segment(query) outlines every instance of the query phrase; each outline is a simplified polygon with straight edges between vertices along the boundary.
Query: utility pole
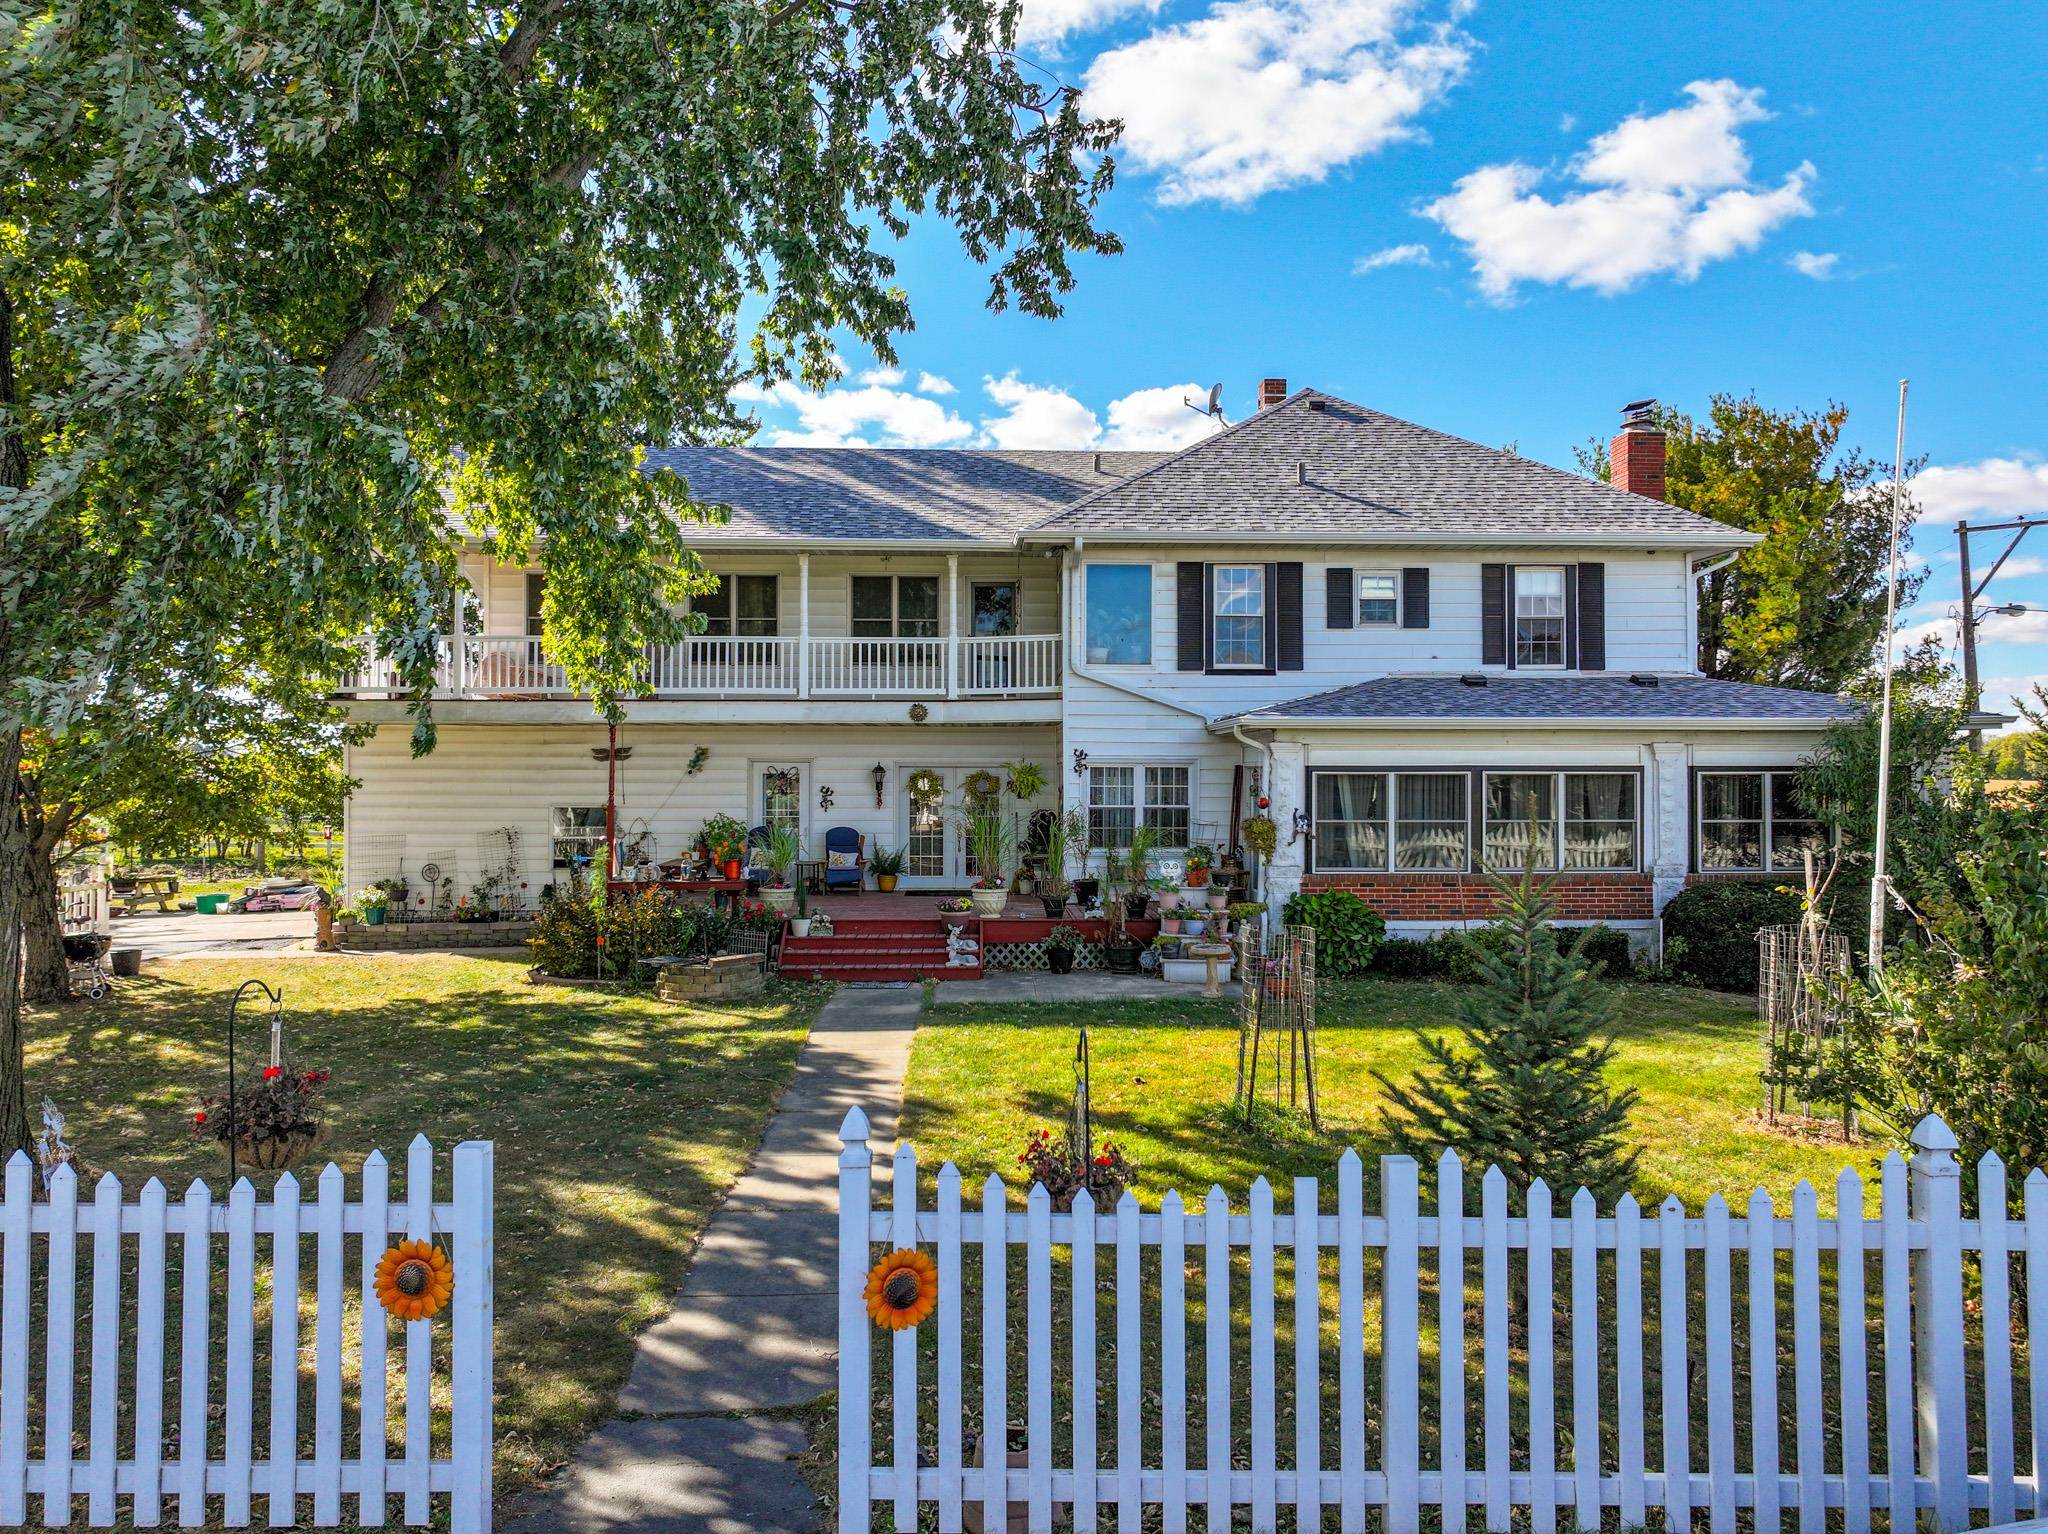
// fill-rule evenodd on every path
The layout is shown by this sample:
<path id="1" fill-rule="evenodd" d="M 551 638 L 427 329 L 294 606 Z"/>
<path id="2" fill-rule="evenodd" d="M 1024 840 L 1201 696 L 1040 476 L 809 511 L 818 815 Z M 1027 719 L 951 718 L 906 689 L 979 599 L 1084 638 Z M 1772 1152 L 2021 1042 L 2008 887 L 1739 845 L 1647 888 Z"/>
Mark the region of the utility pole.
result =
<path id="1" fill-rule="evenodd" d="M 1977 648 L 1977 627 L 1985 613 L 1979 611 L 1978 600 L 2030 531 L 2041 522 L 2037 519 L 2021 518 L 2011 521 L 1973 525 L 1961 520 L 1955 526 L 1958 542 L 1961 601 L 1959 619 L 1961 651 L 1967 706 L 1973 715 L 1978 711 L 1980 699 Z M 1975 578 L 1970 553 L 1971 533 L 2010 532 L 2014 535 L 1980 580 Z M 2032 610 L 2015 602 L 1991 609 L 1988 615 L 2013 615 Z M 1983 730 L 1973 727 L 1969 732 L 1972 748 L 1981 748 Z"/>

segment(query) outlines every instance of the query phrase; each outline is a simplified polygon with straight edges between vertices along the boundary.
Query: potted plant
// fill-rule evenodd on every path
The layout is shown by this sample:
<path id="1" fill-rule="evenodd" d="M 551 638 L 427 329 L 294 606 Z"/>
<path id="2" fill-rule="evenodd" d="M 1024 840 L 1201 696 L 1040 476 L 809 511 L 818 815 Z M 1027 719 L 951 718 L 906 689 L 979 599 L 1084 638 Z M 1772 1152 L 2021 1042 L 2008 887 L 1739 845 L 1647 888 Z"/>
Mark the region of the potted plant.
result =
<path id="1" fill-rule="evenodd" d="M 1147 913 L 1153 894 L 1149 885 L 1152 857 L 1159 844 L 1158 833 L 1153 827 L 1141 825 L 1133 831 L 1131 841 L 1124 853 L 1122 871 L 1125 882 L 1124 906 L 1127 919 L 1142 920 Z"/>
<path id="2" fill-rule="evenodd" d="M 1150 880 L 1150 885 L 1155 894 L 1162 916 L 1178 909 L 1181 898 L 1180 888 L 1172 881 L 1161 877 Z"/>
<path id="3" fill-rule="evenodd" d="M 1207 918 L 1191 910 L 1183 915 L 1182 930 L 1185 935 L 1191 938 L 1203 937 L 1207 930 Z"/>
<path id="4" fill-rule="evenodd" d="M 878 845 L 868 857 L 868 867 L 875 877 L 877 889 L 885 893 L 895 890 L 902 872 L 904 863 L 904 852 L 900 849 L 887 849 Z"/>
<path id="5" fill-rule="evenodd" d="M 1188 887 L 1198 889 L 1207 885 L 1210 881 L 1215 856 L 1213 848 L 1205 844 L 1196 844 L 1187 850 L 1184 860 L 1185 881 Z"/>
<path id="6" fill-rule="evenodd" d="M 791 884 L 790 872 L 802 855 L 802 843 L 795 831 L 786 826 L 776 826 L 769 834 L 763 853 L 771 875 L 769 886 L 762 891 L 762 900 L 770 909 L 786 914 L 795 907 L 796 893 Z"/>
<path id="7" fill-rule="evenodd" d="M 1177 936 L 1183 931 L 1182 919 L 1177 909 L 1173 911 L 1162 911 L 1159 920 L 1160 931 L 1164 934 Z"/>
<path id="8" fill-rule="evenodd" d="M 1277 825 L 1269 814 L 1261 811 L 1247 818 L 1242 824 L 1242 834 L 1245 844 L 1262 859 L 1270 860 L 1277 850 L 1278 838 Z"/>
<path id="9" fill-rule="evenodd" d="M 358 898 L 358 905 L 363 923 L 367 926 L 382 926 L 385 921 L 390 895 L 384 883 L 375 883 L 362 890 Z"/>
<path id="10" fill-rule="evenodd" d="M 795 892 L 796 907 L 789 924 L 791 937 L 806 938 L 812 934 L 813 921 L 809 914 L 807 890 L 800 883 Z"/>
<path id="11" fill-rule="evenodd" d="M 729 815 L 719 814 L 708 818 L 703 828 L 702 837 L 712 861 L 720 870 L 725 879 L 734 880 L 740 877 L 741 864 L 747 853 L 747 831 L 738 820 Z"/>
<path id="12" fill-rule="evenodd" d="M 1220 886 L 1211 885 L 1207 899 L 1208 907 L 1212 913 L 1221 913 L 1225 911 L 1230 903 L 1229 892 Z"/>
<path id="13" fill-rule="evenodd" d="M 1111 973 L 1133 975 L 1139 972 L 1142 947 L 1121 924 L 1114 925 L 1104 945 L 1104 962 Z"/>
<path id="14" fill-rule="evenodd" d="M 1054 928 L 1044 940 L 1048 966 L 1052 973 L 1065 975 L 1071 972 L 1083 940 L 1081 934 L 1073 927 L 1063 924 Z"/>
<path id="15" fill-rule="evenodd" d="M 974 918 L 974 904 L 967 896 L 947 898 L 938 905 L 938 914 L 950 926 L 960 926 Z"/>
<path id="16" fill-rule="evenodd" d="M 225 1095 L 205 1097 L 192 1118 L 193 1137 L 227 1143 L 232 1137 L 237 1160 L 260 1170 L 283 1171 L 325 1143 L 329 1131 L 318 1100 L 330 1074 L 324 1070 L 301 1071 L 287 1061 L 266 1066 L 237 1088 L 231 1115 Z"/>
<path id="17" fill-rule="evenodd" d="M 966 842 L 977 876 L 971 888 L 972 909 L 983 918 L 1001 917 L 1007 901 L 1009 889 L 1006 872 L 1012 860 L 1015 838 L 1011 823 L 998 806 L 983 801 L 967 812 L 965 820 Z"/>
<path id="18" fill-rule="evenodd" d="M 1073 847 L 1069 832 L 1068 816 L 1054 816 L 1047 827 L 1045 843 L 1045 863 L 1039 877 L 1039 893 L 1047 919 L 1057 920 L 1062 918 L 1072 884 L 1067 875 Z"/>

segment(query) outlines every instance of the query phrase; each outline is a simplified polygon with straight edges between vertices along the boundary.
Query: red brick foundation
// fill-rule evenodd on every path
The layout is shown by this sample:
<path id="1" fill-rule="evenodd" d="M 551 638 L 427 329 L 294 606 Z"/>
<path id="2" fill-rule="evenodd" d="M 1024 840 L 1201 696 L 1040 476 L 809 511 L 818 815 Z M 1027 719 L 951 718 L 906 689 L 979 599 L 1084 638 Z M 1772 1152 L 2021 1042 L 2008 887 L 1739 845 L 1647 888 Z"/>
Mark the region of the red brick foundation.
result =
<path id="1" fill-rule="evenodd" d="M 1468 875 L 1352 874 L 1310 874 L 1303 879 L 1304 890 L 1344 889 L 1354 893 L 1390 921 L 1483 921 L 1493 916 L 1498 897 L 1486 878 Z M 1649 919 L 1654 916 L 1653 877 L 1647 873 L 1568 873 L 1557 881 L 1554 890 L 1560 920 L 1567 922 L 1606 922 Z"/>

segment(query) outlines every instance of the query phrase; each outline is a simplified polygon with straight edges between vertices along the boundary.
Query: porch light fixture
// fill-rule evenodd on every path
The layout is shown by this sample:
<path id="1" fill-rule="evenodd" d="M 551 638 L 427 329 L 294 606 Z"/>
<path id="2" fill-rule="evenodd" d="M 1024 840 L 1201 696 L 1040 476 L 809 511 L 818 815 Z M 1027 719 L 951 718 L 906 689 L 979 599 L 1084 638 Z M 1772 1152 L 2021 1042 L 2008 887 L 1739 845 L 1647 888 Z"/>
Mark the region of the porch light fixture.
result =
<path id="1" fill-rule="evenodd" d="M 884 801 L 884 796 L 887 777 L 887 768 L 879 762 L 872 769 L 871 775 L 874 787 L 876 808 L 882 808 Z"/>

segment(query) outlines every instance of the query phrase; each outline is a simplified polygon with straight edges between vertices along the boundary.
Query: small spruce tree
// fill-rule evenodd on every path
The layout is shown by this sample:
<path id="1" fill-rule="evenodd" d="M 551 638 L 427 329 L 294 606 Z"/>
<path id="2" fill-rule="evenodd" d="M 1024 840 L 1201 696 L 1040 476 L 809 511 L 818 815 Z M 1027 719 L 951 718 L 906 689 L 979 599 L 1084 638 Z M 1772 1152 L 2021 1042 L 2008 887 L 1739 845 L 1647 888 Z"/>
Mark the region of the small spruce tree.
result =
<path id="1" fill-rule="evenodd" d="M 1629 1189 L 1639 1151 L 1625 1148 L 1627 1116 L 1637 1097 L 1635 1090 L 1610 1091 L 1603 1077 L 1614 1046 L 1601 1036 L 1609 1017 L 1606 992 L 1579 952 L 1585 939 L 1561 949 L 1551 922 L 1556 910 L 1549 883 L 1524 874 L 1517 882 L 1493 879 L 1502 901 L 1497 917 L 1471 944 L 1480 982 L 1462 990 L 1457 1000 L 1458 1030 L 1456 1037 L 1419 1036 L 1430 1063 L 1401 1085 L 1376 1072 L 1390 1105 L 1388 1134 L 1395 1150 L 1432 1163 L 1448 1145 L 1471 1165 L 1498 1165 L 1518 1190 L 1539 1178 L 1562 1194 L 1587 1185 L 1604 1204 Z"/>

